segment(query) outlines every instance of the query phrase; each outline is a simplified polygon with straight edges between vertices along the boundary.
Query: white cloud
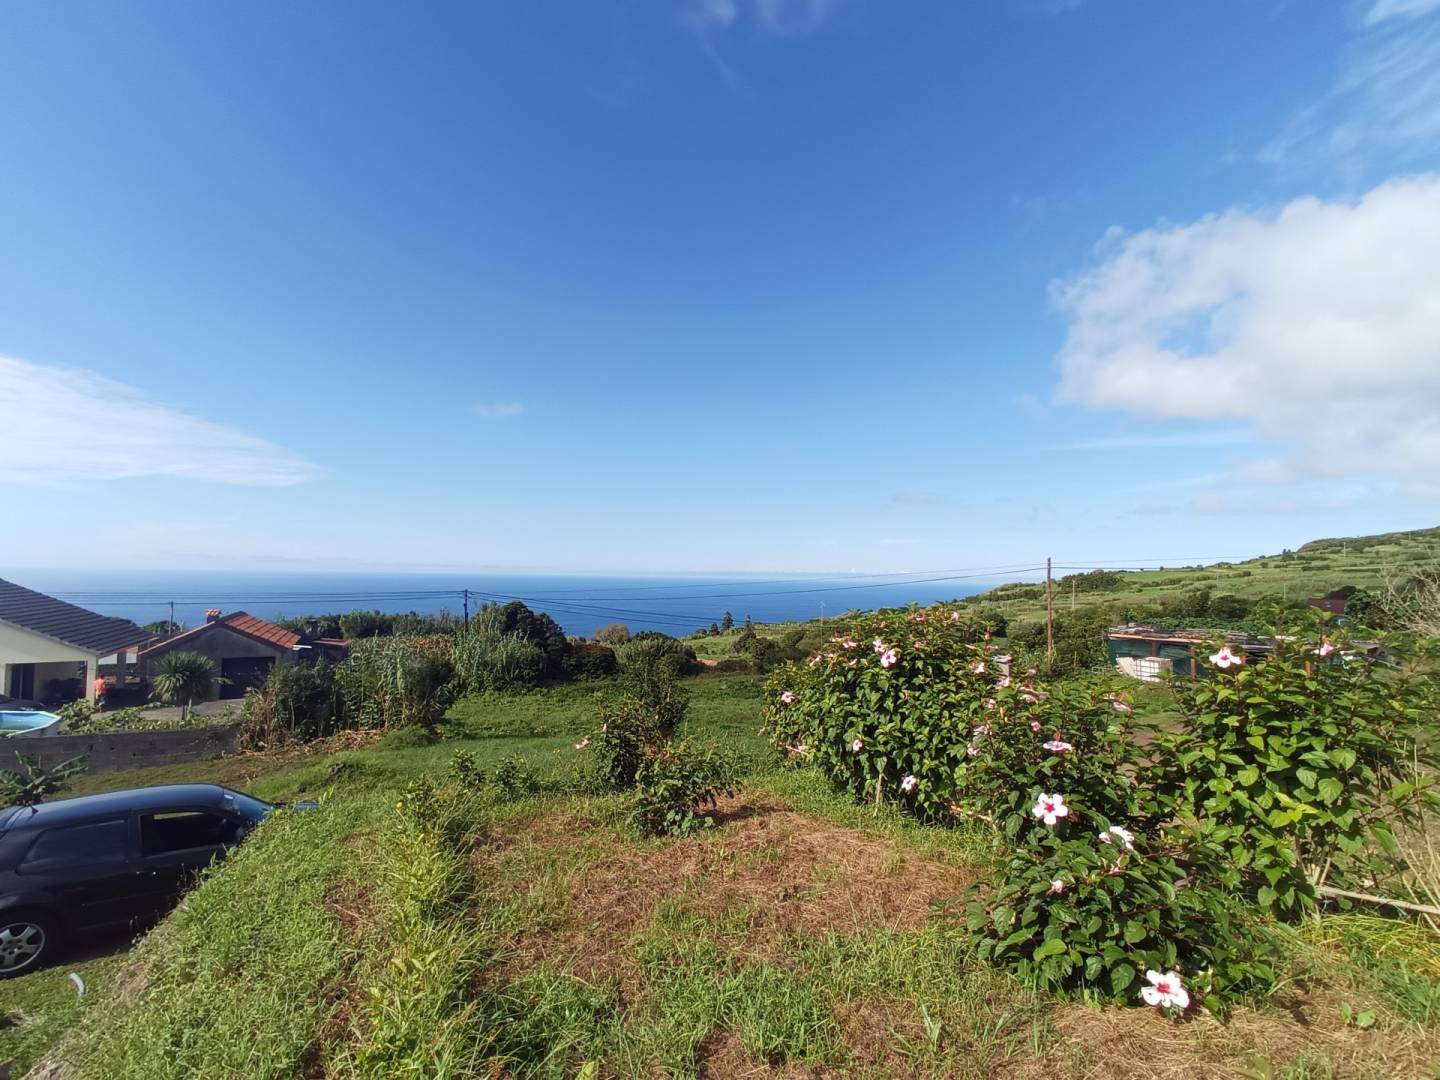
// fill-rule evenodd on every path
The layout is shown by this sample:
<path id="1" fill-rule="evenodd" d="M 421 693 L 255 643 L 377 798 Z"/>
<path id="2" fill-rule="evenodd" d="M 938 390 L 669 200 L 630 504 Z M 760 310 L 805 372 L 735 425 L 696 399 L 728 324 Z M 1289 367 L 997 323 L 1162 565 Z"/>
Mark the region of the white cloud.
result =
<path id="1" fill-rule="evenodd" d="M 1393 18 L 1411 18 L 1421 16 L 1440 9 L 1440 0 L 1377 0 L 1366 15 L 1365 22 L 1371 25 Z"/>
<path id="2" fill-rule="evenodd" d="M 1440 175 L 1424 175 L 1384 183 L 1354 201 L 1301 199 L 1269 214 L 1236 209 L 1195 222 L 1107 236 L 1097 265 L 1054 288 L 1055 302 L 1071 321 L 1061 355 L 1060 399 L 1098 408 L 1120 409 L 1148 420 L 1216 420 L 1247 423 L 1259 437 L 1287 443 L 1290 454 L 1233 469 L 1227 482 L 1244 485 L 1328 483 L 1364 476 L 1416 486 L 1440 470 Z"/>
<path id="3" fill-rule="evenodd" d="M 1295 112 L 1280 133 L 1261 150 L 1261 161 L 1290 168 L 1318 165 L 1337 165 L 1357 176 L 1378 156 L 1412 162 L 1433 152 L 1440 139 L 1440 18 L 1433 17 L 1440 9 L 1440 0 L 1378 0 L 1365 19 L 1366 28 L 1343 54 L 1334 84 L 1326 94 Z"/>
<path id="4" fill-rule="evenodd" d="M 477 416 L 488 419 L 497 419 L 513 417 L 521 414 L 526 410 L 523 404 L 511 402 L 512 403 L 483 403 L 472 406 L 472 412 Z"/>
<path id="5" fill-rule="evenodd" d="M 210 421 L 153 401 L 139 390 L 88 371 L 0 356 L 0 401 L 5 404 L 0 426 L 0 483 L 48 485 L 145 477 L 175 477 L 235 485 L 280 486 L 303 482 L 320 472 L 315 464 L 279 446 L 228 425 Z"/>

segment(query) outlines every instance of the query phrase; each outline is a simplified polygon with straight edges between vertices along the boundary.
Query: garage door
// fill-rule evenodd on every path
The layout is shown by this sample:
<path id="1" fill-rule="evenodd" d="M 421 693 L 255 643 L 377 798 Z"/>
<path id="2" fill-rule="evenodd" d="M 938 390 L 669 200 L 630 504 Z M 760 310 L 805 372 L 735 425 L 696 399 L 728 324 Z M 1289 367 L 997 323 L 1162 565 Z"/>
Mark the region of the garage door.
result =
<path id="1" fill-rule="evenodd" d="M 264 681 L 274 662 L 273 656 L 259 658 L 235 658 L 222 660 L 222 675 L 226 681 L 221 684 L 219 696 L 223 699 L 242 698 L 248 688 L 258 688 Z"/>

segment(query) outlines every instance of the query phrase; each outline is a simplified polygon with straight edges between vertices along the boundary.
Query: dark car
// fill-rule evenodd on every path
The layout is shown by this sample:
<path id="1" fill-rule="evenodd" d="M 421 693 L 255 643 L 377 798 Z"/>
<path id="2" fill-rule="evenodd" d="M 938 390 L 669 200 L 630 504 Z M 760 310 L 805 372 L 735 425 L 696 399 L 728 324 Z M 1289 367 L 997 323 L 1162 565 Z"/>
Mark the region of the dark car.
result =
<path id="1" fill-rule="evenodd" d="M 142 924 L 167 910 L 182 894 L 196 872 L 235 845 L 276 808 L 271 804 L 216 785 L 193 784 L 149 787 L 67 799 L 33 806 L 0 808 L 0 979 L 24 974 L 44 964 L 64 938 L 93 930 Z"/>

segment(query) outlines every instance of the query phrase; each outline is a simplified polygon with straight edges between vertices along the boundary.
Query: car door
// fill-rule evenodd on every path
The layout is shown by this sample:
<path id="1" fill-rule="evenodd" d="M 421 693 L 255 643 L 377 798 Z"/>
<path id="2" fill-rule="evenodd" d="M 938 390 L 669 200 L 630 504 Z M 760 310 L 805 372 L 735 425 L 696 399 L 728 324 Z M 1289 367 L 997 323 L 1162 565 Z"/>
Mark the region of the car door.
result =
<path id="1" fill-rule="evenodd" d="M 36 893 L 49 896 L 57 913 L 72 929 L 85 929 L 125 923 L 133 917 L 138 905 L 134 836 L 128 815 L 116 814 L 84 821 L 73 822 L 40 831 L 16 865 L 15 875 Z"/>
<path id="2" fill-rule="evenodd" d="M 161 912 L 178 900 L 191 885 L 197 873 L 240 841 L 244 832 L 243 825 L 233 817 L 210 809 L 192 808 L 175 808 L 136 814 L 140 850 L 139 876 L 152 912 Z"/>

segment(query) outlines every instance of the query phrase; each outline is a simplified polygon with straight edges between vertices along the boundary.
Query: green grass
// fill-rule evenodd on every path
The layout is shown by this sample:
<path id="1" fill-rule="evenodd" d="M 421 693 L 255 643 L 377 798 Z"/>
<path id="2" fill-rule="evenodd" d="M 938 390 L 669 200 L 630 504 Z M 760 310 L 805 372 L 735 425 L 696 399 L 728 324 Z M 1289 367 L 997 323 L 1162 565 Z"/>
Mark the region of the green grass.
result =
<path id="1" fill-rule="evenodd" d="M 84 1011 L 105 993 L 117 973 L 127 962 L 127 957 L 121 953 L 94 959 L 66 963 L 0 984 L 0 1076 L 9 1067 L 13 1076 L 21 1077 L 49 1046 L 68 1028 L 77 1022 Z M 80 974 L 86 985 L 85 997 L 81 997 L 68 976 L 72 972 Z"/>
<path id="2" fill-rule="evenodd" d="M 249 789 L 275 799 L 323 797 L 322 810 L 281 816 L 204 882 L 130 957 L 93 961 L 84 969 L 98 987 L 82 1006 L 61 970 L 39 973 L 5 986 L 37 1022 L 22 1029 L 0 1028 L 0 1062 L 7 1053 L 25 1065 L 38 1057 L 67 1025 L 57 1052 L 78 1078 L 732 1075 L 770 1066 L 861 1077 L 980 1076 L 1016 1069 L 1057 1075 L 1106 1075 L 1138 1044 L 1169 1067 L 1228 1073 L 1257 1061 L 1267 1076 L 1379 1075 L 1434 1048 L 1440 952 L 1432 935 L 1398 923 L 1347 916 L 1297 938 L 1292 987 L 1339 987 L 1299 1028 L 1285 1002 L 1225 1028 L 1199 1022 L 1168 1029 L 1162 1047 L 1140 1011 L 1063 1006 L 974 961 L 963 928 L 944 909 L 918 925 L 779 923 L 765 905 L 808 904 L 850 868 L 848 852 L 881 846 L 889 855 L 870 862 L 868 882 L 905 874 L 919 859 L 965 869 L 989 864 L 992 839 L 980 828 L 930 829 L 892 806 L 854 805 L 811 772 L 777 767 L 757 734 L 760 680 L 752 677 L 701 677 L 687 682 L 693 696 L 686 732 L 719 740 L 748 766 L 744 799 L 760 813 L 689 841 L 635 839 L 624 828 L 624 798 L 592 795 L 574 787 L 584 757 L 572 744 L 593 729 L 593 692 L 587 685 L 460 701 L 451 711 L 446 738 L 432 744 L 392 736 L 371 747 L 320 757 L 251 759 Z M 541 791 L 507 797 L 491 783 L 477 792 L 450 790 L 440 809 L 416 823 L 394 806 L 407 785 L 423 775 L 443 781 L 451 754 L 460 747 L 488 771 L 507 757 L 521 757 L 541 779 Z M 816 860 L 797 893 L 778 900 L 766 890 L 767 867 L 782 857 L 808 858 L 806 845 L 827 830 L 837 864 Z M 774 840 L 745 846 L 746 833 L 770 806 L 798 815 L 801 856 L 784 856 Z M 608 912 L 586 907 L 592 875 L 623 873 L 634 911 L 611 932 Z M 1371 1032 L 1347 1029 L 1336 1019 L 1335 1000 L 1378 1017 Z M 235 758 L 187 767 L 185 779 L 224 778 L 240 767 Z M 146 783 L 154 772 L 89 779 L 106 786 Z M 711 903 L 715 889 L 738 878 L 759 883 Z M 1164 701 L 1142 701 L 1142 711 L 1164 709 Z"/>

